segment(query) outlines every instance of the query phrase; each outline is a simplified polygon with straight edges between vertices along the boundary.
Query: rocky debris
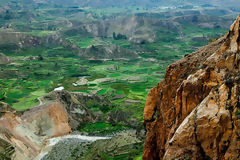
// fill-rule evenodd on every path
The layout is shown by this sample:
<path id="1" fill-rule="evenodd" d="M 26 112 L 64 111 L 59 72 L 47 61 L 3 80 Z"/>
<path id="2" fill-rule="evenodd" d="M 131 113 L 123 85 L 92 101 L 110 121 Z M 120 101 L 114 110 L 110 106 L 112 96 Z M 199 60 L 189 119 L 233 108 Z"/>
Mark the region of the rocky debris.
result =
<path id="1" fill-rule="evenodd" d="M 90 142 L 82 141 L 78 139 L 67 139 L 69 140 L 64 140 L 60 142 L 53 146 L 53 147 L 49 153 L 41 159 L 44 160 L 59 160 L 74 159 L 78 159 L 83 156 L 87 149 L 89 148 Z"/>
<path id="2" fill-rule="evenodd" d="M 46 146 L 42 150 L 42 151 L 36 158 L 36 160 L 59 160 L 74 159 L 74 160 L 78 159 L 83 156 L 87 149 L 89 149 L 91 143 L 96 142 L 94 141 L 101 140 L 109 139 L 112 137 L 106 137 L 108 136 L 103 137 L 97 136 L 87 136 L 79 135 L 79 133 L 75 132 L 77 133 L 70 134 L 65 136 L 53 138 L 49 139 Z"/>
<path id="3" fill-rule="evenodd" d="M 0 53 L 0 65 L 5 65 L 11 63 L 12 60 L 8 57 L 2 53 Z"/>
<path id="4" fill-rule="evenodd" d="M 25 112 L 20 116 L 15 115 L 11 110 L 7 109 L 6 113 L 0 118 L 0 139 L 7 142 L 12 145 L 15 149 L 15 153 L 12 155 L 12 159 L 17 160 L 31 160 L 37 155 L 38 155 L 44 145 L 44 140 L 56 136 L 60 136 L 71 133 L 71 129 L 68 124 L 68 120 L 67 113 L 64 107 L 60 103 L 56 102 L 54 103 L 46 104 L 29 110 Z M 5 104 L 2 106 L 6 106 Z M 2 110 L 5 111 L 5 109 Z"/>
<path id="5" fill-rule="evenodd" d="M 240 118 L 239 95 L 240 87 L 239 83 L 240 59 L 239 55 L 240 47 L 239 35 L 240 27 L 240 17 L 238 17 L 227 34 L 222 38 L 190 55 L 187 55 L 182 59 L 172 64 L 167 68 L 165 78 L 155 88 L 151 89 L 148 95 L 144 111 L 144 121 L 146 129 L 146 137 L 143 158 L 144 160 L 167 159 L 217 159 L 221 160 L 228 159 L 240 159 L 240 155 L 239 151 L 240 145 Z"/>

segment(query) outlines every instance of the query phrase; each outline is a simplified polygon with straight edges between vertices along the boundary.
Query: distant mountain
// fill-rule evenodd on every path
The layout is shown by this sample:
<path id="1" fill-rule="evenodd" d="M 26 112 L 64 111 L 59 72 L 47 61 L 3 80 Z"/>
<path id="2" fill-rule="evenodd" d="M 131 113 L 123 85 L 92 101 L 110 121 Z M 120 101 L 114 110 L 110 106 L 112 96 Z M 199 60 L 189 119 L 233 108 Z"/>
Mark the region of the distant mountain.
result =
<path id="1" fill-rule="evenodd" d="M 94 7 L 108 7 L 133 6 L 155 7 L 160 6 L 172 6 L 191 5 L 201 5 L 216 6 L 225 8 L 226 7 L 240 8 L 240 4 L 238 0 L 227 0 L 229 1 L 223 0 L 210 0 L 212 1 L 206 0 L 168 0 L 170 1 L 162 0 L 114 0 L 70 0 L 72 1 L 66 0 L 33 0 L 34 2 L 39 3 L 44 3 L 44 2 L 57 4 L 60 5 L 76 5 Z"/>

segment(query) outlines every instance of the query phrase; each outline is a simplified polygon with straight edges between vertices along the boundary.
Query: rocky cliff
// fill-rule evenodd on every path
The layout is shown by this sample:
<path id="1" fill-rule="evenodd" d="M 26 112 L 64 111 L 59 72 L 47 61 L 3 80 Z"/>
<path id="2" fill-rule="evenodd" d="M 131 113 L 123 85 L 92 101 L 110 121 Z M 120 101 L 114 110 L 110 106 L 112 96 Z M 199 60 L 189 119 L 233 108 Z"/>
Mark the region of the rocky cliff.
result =
<path id="1" fill-rule="evenodd" d="M 1 142 L 9 146 L 7 152 L 0 150 L 0 157 L 3 152 L 5 157 L 10 157 L 15 160 L 31 160 L 40 153 L 41 149 L 45 146 L 45 140 L 46 140 L 52 137 L 62 136 L 71 132 L 71 128 L 68 124 L 68 116 L 67 112 L 61 103 L 57 102 L 46 104 L 29 110 L 23 113 L 16 112 L 11 107 L 4 103 L 0 103 L 0 110 L 1 114 L 0 123 L 0 136 Z"/>
<path id="2" fill-rule="evenodd" d="M 204 47 L 191 55 L 187 55 L 182 59 L 172 64 L 167 68 L 165 77 L 155 88 L 151 89 L 148 95 L 144 111 L 144 121 L 146 129 L 146 137 L 143 158 L 144 160 L 171 159 L 195 159 L 199 160 L 212 159 L 216 160 L 235 159 L 240 159 L 240 75 L 240 17 L 238 17 L 226 35 L 215 42 Z"/>

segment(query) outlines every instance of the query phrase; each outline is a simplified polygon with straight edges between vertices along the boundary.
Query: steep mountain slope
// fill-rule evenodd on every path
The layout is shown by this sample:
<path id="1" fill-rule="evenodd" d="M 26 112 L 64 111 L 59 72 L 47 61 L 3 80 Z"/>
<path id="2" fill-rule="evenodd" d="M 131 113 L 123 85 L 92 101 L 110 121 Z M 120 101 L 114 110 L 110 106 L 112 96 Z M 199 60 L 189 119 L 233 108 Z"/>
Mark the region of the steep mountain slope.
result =
<path id="1" fill-rule="evenodd" d="M 165 78 L 154 88 L 149 92 L 144 111 L 144 119 L 147 133 L 146 136 L 143 160 L 164 159 L 239 159 L 240 155 L 239 151 L 240 145 L 240 117 L 239 94 L 240 88 L 239 81 L 240 59 L 239 55 L 240 47 L 240 17 L 238 17 L 227 34 L 222 38 L 211 44 L 190 55 L 187 55 L 182 59 L 172 64 L 167 68 Z"/>

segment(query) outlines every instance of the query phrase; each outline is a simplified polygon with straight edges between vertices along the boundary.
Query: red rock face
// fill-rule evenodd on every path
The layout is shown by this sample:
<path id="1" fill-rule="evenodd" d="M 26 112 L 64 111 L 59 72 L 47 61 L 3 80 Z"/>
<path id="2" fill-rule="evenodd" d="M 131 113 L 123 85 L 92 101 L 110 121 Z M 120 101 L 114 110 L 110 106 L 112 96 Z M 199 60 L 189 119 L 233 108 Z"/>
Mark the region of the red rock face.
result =
<path id="1" fill-rule="evenodd" d="M 32 159 L 39 153 L 44 145 L 44 141 L 49 138 L 54 137 L 65 135 L 71 132 L 71 128 L 68 124 L 68 115 L 64 107 L 60 103 L 56 102 L 54 103 L 48 104 L 34 108 L 30 110 L 25 112 L 21 117 L 16 116 L 13 112 L 7 111 L 0 119 L 0 137 L 10 143 L 15 146 L 16 154 L 17 156 L 21 156 L 21 158 L 16 157 L 13 159 L 26 159 L 24 160 Z"/>
<path id="2" fill-rule="evenodd" d="M 165 79 L 161 81 L 158 85 L 149 92 L 144 111 L 144 119 L 147 132 L 146 137 L 143 158 L 144 160 L 171 159 L 225 159 L 240 159 L 240 107 L 239 103 L 240 79 L 240 37 L 239 33 L 240 29 L 240 18 L 239 16 L 232 26 L 229 32 L 224 37 L 192 54 L 187 56 L 171 65 L 167 69 Z"/>
<path id="3" fill-rule="evenodd" d="M 39 136 L 55 137 L 65 135 L 71 132 L 71 129 L 68 123 L 68 116 L 67 112 L 61 103 L 57 102 L 55 103 L 47 104 L 42 106 L 36 107 L 32 109 L 29 111 L 24 112 L 24 113 L 21 117 L 34 132 Z"/>

